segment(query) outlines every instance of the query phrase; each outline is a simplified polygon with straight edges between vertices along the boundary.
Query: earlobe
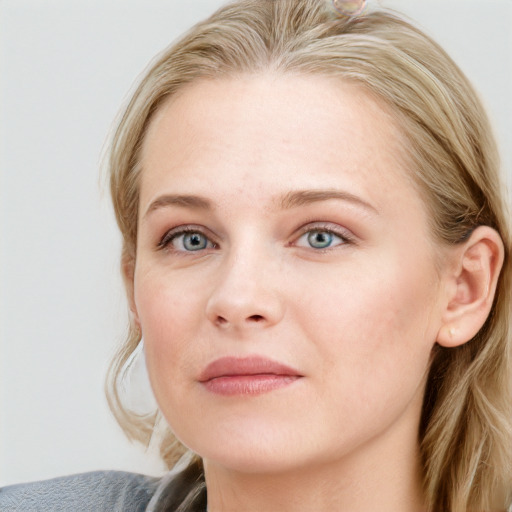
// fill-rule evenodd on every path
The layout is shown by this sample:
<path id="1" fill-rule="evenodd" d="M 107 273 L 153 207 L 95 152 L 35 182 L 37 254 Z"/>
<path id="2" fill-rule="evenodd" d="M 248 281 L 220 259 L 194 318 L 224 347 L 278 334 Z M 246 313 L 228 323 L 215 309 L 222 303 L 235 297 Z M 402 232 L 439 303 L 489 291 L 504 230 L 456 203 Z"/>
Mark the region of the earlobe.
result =
<path id="1" fill-rule="evenodd" d="M 447 347 L 453 347 L 461 345 L 472 339 L 478 332 L 484 324 L 491 310 L 498 280 L 504 258 L 504 248 L 500 235 L 493 229 L 487 226 L 480 226 L 474 230 L 469 239 L 454 252 L 455 263 L 453 269 L 451 293 L 444 313 L 442 325 L 438 333 L 437 342 L 441 345 Z"/>
<path id="2" fill-rule="evenodd" d="M 123 255 L 121 267 L 122 271 L 122 275 L 128 302 L 131 316 L 134 323 L 140 331 L 140 323 L 136 306 L 135 302 L 134 291 L 134 283 L 135 263 L 135 259 L 132 257 Z"/>

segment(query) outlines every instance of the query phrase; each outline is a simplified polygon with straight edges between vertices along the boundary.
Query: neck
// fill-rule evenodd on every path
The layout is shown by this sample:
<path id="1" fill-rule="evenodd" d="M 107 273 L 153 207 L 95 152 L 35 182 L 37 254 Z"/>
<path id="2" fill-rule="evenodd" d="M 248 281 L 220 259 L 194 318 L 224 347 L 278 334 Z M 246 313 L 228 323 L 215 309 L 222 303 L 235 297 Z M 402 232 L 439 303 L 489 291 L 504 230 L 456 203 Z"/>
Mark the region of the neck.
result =
<path id="1" fill-rule="evenodd" d="M 260 512 L 264 510 L 270 512 L 315 512 L 319 510 L 331 510 L 357 512 L 420 512 L 425 510 L 421 484 L 421 474 L 417 430 L 404 432 L 400 430 L 386 433 L 358 448 L 351 453 L 336 460 L 305 464 L 296 468 L 262 474 L 230 470 L 209 460 L 204 461 L 208 498 L 208 512 Z"/>

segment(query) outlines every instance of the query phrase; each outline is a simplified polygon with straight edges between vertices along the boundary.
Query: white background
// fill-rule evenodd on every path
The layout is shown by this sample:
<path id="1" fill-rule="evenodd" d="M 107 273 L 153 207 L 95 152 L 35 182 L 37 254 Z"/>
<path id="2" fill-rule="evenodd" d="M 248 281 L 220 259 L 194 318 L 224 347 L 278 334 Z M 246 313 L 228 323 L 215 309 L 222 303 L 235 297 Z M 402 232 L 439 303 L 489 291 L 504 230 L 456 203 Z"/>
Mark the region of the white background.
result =
<path id="1" fill-rule="evenodd" d="M 218 0 L 0 0 L 0 421 L 0 485 L 96 469 L 120 469 L 157 474 L 162 470 L 157 461 L 137 446 L 128 443 L 110 415 L 102 392 L 106 366 L 117 344 L 122 340 L 127 316 L 118 268 L 119 241 L 105 188 L 99 186 L 99 165 L 102 146 L 114 117 L 139 73 L 153 56 L 195 21 L 205 17 L 223 2 Z M 512 177 L 512 0 L 382 0 L 381 4 L 402 9 L 439 40 L 472 79 L 487 105 L 502 147 L 507 176 Z"/>

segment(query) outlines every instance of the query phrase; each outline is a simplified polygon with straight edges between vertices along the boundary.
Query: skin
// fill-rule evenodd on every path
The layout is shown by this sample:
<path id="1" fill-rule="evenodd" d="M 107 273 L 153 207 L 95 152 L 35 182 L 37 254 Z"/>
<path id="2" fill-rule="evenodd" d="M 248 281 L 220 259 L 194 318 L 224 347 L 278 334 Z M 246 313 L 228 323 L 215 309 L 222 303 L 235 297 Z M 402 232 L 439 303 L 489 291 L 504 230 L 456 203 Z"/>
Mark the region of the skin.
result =
<path id="1" fill-rule="evenodd" d="M 154 393 L 162 411 L 180 441 L 204 458 L 209 511 L 292 510 L 413 511 L 425 509 L 420 482 L 417 432 L 431 349 L 445 327 L 446 309 L 456 292 L 453 275 L 457 253 L 436 247 L 429 232 L 426 209 L 407 174 L 400 132 L 385 106 L 357 86 L 325 78 L 267 74 L 193 83 L 165 104 L 152 121 L 143 146 L 137 253 L 132 283 L 132 309 L 145 339 L 146 359 Z M 264 356 L 294 368 L 302 376 L 291 384 L 266 393 L 223 396 L 210 392 L 199 380 L 204 367 L 220 357 Z M 207 247 L 189 251 L 179 230 L 184 226 L 198 234 Z M 312 246 L 311 230 L 334 232 L 331 245 L 322 249 Z M 193 196 L 197 199 L 177 200 L 176 196 Z"/>

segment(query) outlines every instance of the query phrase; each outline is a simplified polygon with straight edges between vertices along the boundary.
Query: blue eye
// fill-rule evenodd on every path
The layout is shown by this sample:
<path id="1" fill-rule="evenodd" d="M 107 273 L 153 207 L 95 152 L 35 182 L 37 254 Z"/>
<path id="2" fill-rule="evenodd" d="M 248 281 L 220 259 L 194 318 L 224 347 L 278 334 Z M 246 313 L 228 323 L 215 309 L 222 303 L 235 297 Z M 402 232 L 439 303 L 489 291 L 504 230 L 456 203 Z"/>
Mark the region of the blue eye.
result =
<path id="1" fill-rule="evenodd" d="M 314 229 L 306 232 L 300 237 L 296 245 L 303 247 L 307 247 L 315 249 L 326 249 L 343 244 L 347 241 L 342 237 L 326 229 Z"/>
<path id="2" fill-rule="evenodd" d="M 208 240 L 203 234 L 195 232 L 197 233 L 185 233 L 176 238 L 182 238 L 181 242 L 184 248 L 188 251 L 195 251 L 205 249 L 208 245 Z"/>
<path id="3" fill-rule="evenodd" d="M 204 234 L 198 231 L 185 231 L 171 232 L 167 233 L 159 244 L 160 249 L 171 246 L 173 251 L 182 252 L 195 252 L 215 247 L 215 244 L 208 239 Z"/>
<path id="4" fill-rule="evenodd" d="M 307 239 L 310 246 L 314 248 L 318 248 L 322 249 L 331 246 L 331 245 L 335 236 L 331 233 L 323 231 L 312 231 L 307 235 Z"/>

